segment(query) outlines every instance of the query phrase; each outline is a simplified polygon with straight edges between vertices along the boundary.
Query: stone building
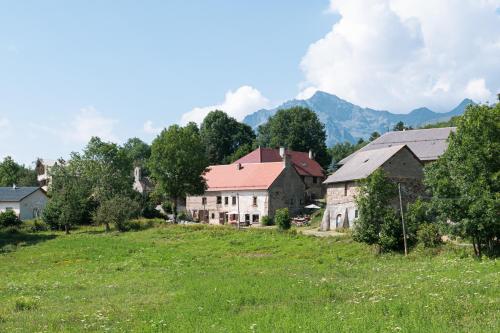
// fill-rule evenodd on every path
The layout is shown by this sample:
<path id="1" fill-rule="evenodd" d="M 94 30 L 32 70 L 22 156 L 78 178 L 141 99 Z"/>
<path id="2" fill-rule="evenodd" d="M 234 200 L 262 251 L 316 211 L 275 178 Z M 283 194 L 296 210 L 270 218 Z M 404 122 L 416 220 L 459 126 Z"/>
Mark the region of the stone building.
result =
<path id="1" fill-rule="evenodd" d="M 260 147 L 236 161 L 232 164 L 243 163 L 259 163 L 278 162 L 283 161 L 285 154 L 301 178 L 306 190 L 306 200 L 311 201 L 323 198 L 325 193 L 325 188 L 322 183 L 326 179 L 325 172 L 318 162 L 314 161 L 313 151 L 303 152 L 289 150 L 285 150 L 285 148 L 273 149 L 275 148 L 262 148 Z"/>
<path id="2" fill-rule="evenodd" d="M 276 210 L 280 208 L 288 208 L 292 216 L 300 211 L 305 202 L 305 186 L 289 159 L 285 157 L 282 162 L 256 163 L 239 163 L 227 165 L 218 165 L 209 167 L 209 171 L 204 176 L 207 183 L 207 189 L 203 196 L 187 196 L 186 201 L 186 209 L 193 219 L 204 223 L 217 224 L 235 224 L 239 223 L 248 225 L 259 224 L 264 216 L 274 217 Z"/>
<path id="3" fill-rule="evenodd" d="M 382 169 L 390 180 L 400 184 L 405 190 L 404 203 L 411 202 L 422 192 L 423 164 L 415 154 L 405 145 L 398 145 L 387 147 L 359 152 L 350 159 L 337 171 L 325 180 L 327 187 L 327 193 L 326 197 L 327 205 L 322 225 L 323 230 L 342 228 L 351 228 L 359 215 L 356 203 L 356 197 L 359 192 L 359 181 L 366 178 L 378 169 Z M 394 198 L 393 206 L 397 206 L 397 198 Z"/>
<path id="4" fill-rule="evenodd" d="M 37 175 L 37 181 L 39 186 L 45 191 L 47 191 L 52 181 L 51 169 L 56 165 L 58 164 L 58 161 L 54 160 L 44 159 L 38 158 L 35 165 L 35 171 Z"/>

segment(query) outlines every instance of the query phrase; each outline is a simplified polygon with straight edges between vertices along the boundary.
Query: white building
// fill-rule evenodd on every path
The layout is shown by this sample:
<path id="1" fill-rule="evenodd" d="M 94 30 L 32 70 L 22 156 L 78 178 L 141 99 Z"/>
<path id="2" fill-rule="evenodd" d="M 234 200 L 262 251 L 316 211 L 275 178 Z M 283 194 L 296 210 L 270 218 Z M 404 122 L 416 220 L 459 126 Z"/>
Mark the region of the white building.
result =
<path id="1" fill-rule="evenodd" d="M 27 220 L 40 217 L 42 212 L 48 201 L 45 191 L 38 187 L 19 187 L 14 186 L 10 187 L 0 187 L 0 212 L 10 211 L 14 211 L 17 216 L 22 220 Z"/>

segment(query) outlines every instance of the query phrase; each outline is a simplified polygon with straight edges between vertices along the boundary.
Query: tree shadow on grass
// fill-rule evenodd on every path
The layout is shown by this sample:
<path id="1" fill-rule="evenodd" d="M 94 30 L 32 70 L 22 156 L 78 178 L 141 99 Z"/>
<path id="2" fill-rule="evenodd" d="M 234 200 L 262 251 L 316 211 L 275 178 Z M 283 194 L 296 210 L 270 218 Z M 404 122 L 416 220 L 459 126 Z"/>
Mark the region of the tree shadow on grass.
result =
<path id="1" fill-rule="evenodd" d="M 58 236 L 54 234 L 43 234 L 27 233 L 22 231 L 12 230 L 0 230 L 0 253 L 5 252 L 10 252 L 14 250 L 18 246 L 25 246 L 34 245 L 41 242 L 53 239 Z"/>

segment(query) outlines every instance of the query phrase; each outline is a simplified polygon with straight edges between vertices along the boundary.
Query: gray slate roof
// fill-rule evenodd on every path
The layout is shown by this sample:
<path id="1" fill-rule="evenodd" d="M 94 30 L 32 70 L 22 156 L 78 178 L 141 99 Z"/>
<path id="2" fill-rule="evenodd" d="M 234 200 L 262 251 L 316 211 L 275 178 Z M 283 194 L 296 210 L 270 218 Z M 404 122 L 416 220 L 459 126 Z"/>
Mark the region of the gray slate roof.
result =
<path id="1" fill-rule="evenodd" d="M 39 187 L 18 187 L 14 189 L 13 187 L 0 187 L 0 202 L 18 202 L 22 200 L 24 198 L 33 193 L 39 189 Z"/>
<path id="2" fill-rule="evenodd" d="M 455 132 L 457 127 L 447 127 L 445 128 L 436 128 L 388 132 L 384 134 L 364 147 L 340 161 L 338 164 L 343 165 L 347 163 L 351 158 L 360 152 L 398 145 L 406 144 L 421 161 L 431 161 L 435 160 L 444 153 L 447 148 L 448 144 L 447 140 L 451 132 Z"/>
<path id="3" fill-rule="evenodd" d="M 344 165 L 325 180 L 324 184 L 364 179 L 374 172 L 378 168 L 381 166 L 393 156 L 402 149 L 408 149 L 407 145 L 394 145 L 396 146 L 386 147 L 364 151 L 360 151 L 347 161 Z"/>

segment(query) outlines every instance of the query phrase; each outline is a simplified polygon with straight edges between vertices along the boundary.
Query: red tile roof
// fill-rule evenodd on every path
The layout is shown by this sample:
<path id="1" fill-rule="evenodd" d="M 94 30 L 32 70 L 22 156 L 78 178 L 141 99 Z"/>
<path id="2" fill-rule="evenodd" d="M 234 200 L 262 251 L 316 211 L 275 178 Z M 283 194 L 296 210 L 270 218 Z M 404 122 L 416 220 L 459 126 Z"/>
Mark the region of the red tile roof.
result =
<path id="1" fill-rule="evenodd" d="M 324 177 L 324 171 L 317 161 L 309 158 L 308 152 L 302 152 L 286 150 L 286 154 L 291 157 L 291 160 L 298 174 L 302 176 L 307 176 Z M 280 156 L 279 149 L 269 148 L 260 148 L 260 147 L 239 159 L 233 163 L 265 163 L 282 161 L 282 157 Z"/>
<path id="2" fill-rule="evenodd" d="M 204 176 L 207 183 L 207 191 L 236 190 L 263 190 L 268 189 L 285 168 L 283 162 L 275 162 L 271 163 L 257 163 L 241 164 L 240 169 L 237 164 L 209 166 L 209 171 Z"/>

